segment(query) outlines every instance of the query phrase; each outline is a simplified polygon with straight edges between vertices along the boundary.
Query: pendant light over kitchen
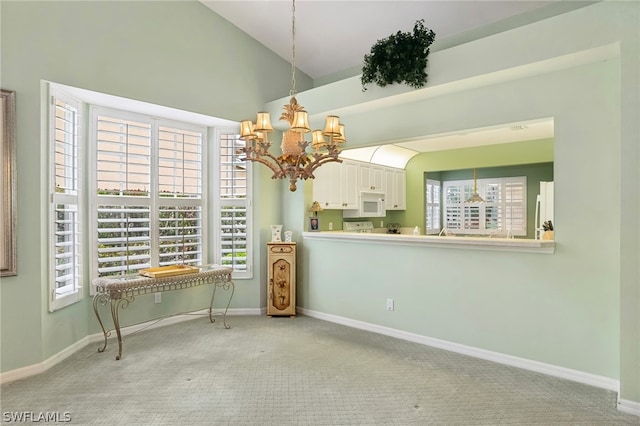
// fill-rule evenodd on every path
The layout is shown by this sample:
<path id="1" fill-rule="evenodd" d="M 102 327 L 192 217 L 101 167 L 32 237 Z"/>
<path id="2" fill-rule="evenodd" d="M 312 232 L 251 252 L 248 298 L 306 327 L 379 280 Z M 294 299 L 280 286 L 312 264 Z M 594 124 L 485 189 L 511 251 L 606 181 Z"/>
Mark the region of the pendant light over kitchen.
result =
<path id="1" fill-rule="evenodd" d="M 477 190 L 477 177 L 476 170 L 474 167 L 473 171 L 474 181 L 474 185 L 473 192 L 469 198 L 464 202 L 468 203 L 484 203 L 485 201 L 479 194 Z"/>

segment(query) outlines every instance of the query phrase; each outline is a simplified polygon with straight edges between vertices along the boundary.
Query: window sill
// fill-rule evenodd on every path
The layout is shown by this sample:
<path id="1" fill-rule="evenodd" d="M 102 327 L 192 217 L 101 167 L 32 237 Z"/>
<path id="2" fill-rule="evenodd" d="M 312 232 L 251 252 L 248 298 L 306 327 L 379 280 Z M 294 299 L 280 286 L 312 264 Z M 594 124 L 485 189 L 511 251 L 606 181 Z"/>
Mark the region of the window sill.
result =
<path id="1" fill-rule="evenodd" d="M 462 249 L 540 253 L 553 253 L 555 248 L 555 241 L 545 240 L 475 237 L 441 236 L 420 235 L 365 233 L 354 233 L 339 231 L 331 231 L 327 232 L 303 232 L 304 240 L 327 240 L 358 243 L 379 243 L 389 245 Z"/>

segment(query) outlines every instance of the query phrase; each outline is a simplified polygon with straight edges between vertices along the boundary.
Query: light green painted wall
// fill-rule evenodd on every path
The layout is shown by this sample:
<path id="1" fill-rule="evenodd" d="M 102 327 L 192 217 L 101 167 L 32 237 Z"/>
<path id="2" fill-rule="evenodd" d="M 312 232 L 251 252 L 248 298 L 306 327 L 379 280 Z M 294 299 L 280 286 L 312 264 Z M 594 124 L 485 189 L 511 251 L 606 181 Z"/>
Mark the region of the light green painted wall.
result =
<path id="1" fill-rule="evenodd" d="M 350 147 L 362 146 L 545 117 L 555 118 L 555 137 L 553 151 L 556 209 L 556 249 L 553 255 L 489 252 L 454 249 L 387 247 L 381 244 L 334 243 L 320 240 L 305 240 L 298 292 L 301 305 L 308 309 L 565 367 L 620 382 L 620 399 L 640 403 L 640 187 L 639 62 L 640 40 L 637 36 L 640 3 L 606 1 L 567 14 L 433 54 L 429 86 L 422 94 L 398 86 L 356 94 L 357 81 L 347 80 L 307 93 L 305 104 L 310 110 L 341 108 L 341 120 L 348 124 Z M 385 299 L 396 298 L 396 312 L 385 311 Z M 456 167 L 482 167 L 473 158 Z M 593 194 L 605 196 L 593 204 Z M 607 231 L 600 231 L 603 220 Z"/>
<path id="2" fill-rule="evenodd" d="M 309 270 L 298 293 L 307 309 L 355 319 L 458 343 L 617 379 L 620 373 L 619 350 L 619 234 L 612 232 L 593 242 L 593 225 L 603 216 L 589 200 L 588 193 L 603 194 L 602 204 L 607 206 L 611 229 L 619 227 L 620 184 L 616 178 L 619 161 L 620 143 L 610 136 L 606 148 L 600 144 L 604 136 L 618 134 L 618 112 L 605 107 L 619 95 L 610 89 L 618 77 L 618 64 L 614 61 L 589 65 L 423 101 L 418 107 L 430 111 L 430 120 L 445 121 L 456 116 L 456 125 L 465 128 L 465 117 L 456 113 L 455 105 L 462 101 L 472 103 L 480 99 L 497 98 L 506 100 L 500 105 L 495 104 L 487 119 L 494 123 L 514 108 L 509 99 L 516 93 L 530 100 L 518 108 L 523 117 L 551 116 L 555 118 L 556 138 L 554 148 L 556 179 L 556 251 L 553 255 L 428 248 L 421 249 L 394 246 L 391 251 L 383 244 L 340 244 L 321 241 L 306 241 Z M 390 297 L 396 299 L 396 311 L 386 312 L 384 301 Z M 599 164 L 599 180 L 589 179 L 595 163 Z M 402 108 L 397 107 L 392 114 L 402 116 Z M 603 150 L 614 155 L 603 156 Z M 581 151 L 580 160 L 574 153 Z"/>
<path id="3" fill-rule="evenodd" d="M 430 95 L 423 98 L 405 87 L 373 88 L 362 94 L 356 76 L 319 91 L 321 97 L 316 100 L 308 92 L 297 99 L 314 113 L 342 107 L 341 119 L 348 124 L 350 146 L 383 143 L 390 140 L 546 117 L 555 118 L 556 223 L 558 230 L 555 254 L 498 253 L 449 249 L 394 247 L 393 251 L 382 245 L 306 241 L 301 238 L 311 194 L 307 189 L 290 197 L 277 183 L 261 170 L 256 178 L 256 255 L 269 239 L 268 223 L 282 223 L 294 232 L 298 245 L 298 305 L 311 309 L 595 374 L 620 381 L 621 398 L 640 403 L 640 178 L 639 42 L 640 5 L 636 2 L 607 1 L 566 14 L 432 54 L 430 61 Z M 2 372 L 38 363 L 80 339 L 94 326 L 88 302 L 51 314 L 46 312 L 42 219 L 47 202 L 43 189 L 41 129 L 36 125 L 40 114 L 39 83 L 43 79 L 235 120 L 252 115 L 264 101 L 288 92 L 288 65 L 196 2 L 1 2 L 2 87 L 18 91 L 18 277 L 1 280 Z M 237 301 L 250 307 L 264 305 L 264 289 L 259 276 L 266 268 L 264 257 L 257 258 L 256 279 L 244 282 Z M 135 56 L 146 48 L 192 63 L 191 67 L 157 63 L 157 57 Z M 558 58 L 564 66 L 545 73 L 521 74 Z M 594 62 L 587 59 L 593 48 L 617 53 Z M 396 298 L 396 312 L 387 312 L 383 307 L 386 297 Z M 593 232 L 604 216 L 608 232 Z M 56 48 L 70 39 L 74 47 L 63 52 Z M 122 55 L 117 62 L 103 59 L 117 53 Z M 593 193 L 602 195 L 597 206 L 591 201 Z M 268 104 L 280 111 L 281 99 Z M 389 95 L 389 103 L 372 104 Z"/>
<path id="4" fill-rule="evenodd" d="M 45 80 L 90 90 L 237 121 L 254 115 L 266 102 L 289 92 L 291 65 L 196 1 L 128 2 L 24 2 L 2 1 L 0 5 L 1 23 L 1 72 L 3 89 L 15 90 L 17 95 L 18 276 L 3 278 L 0 288 L 1 358 L 0 371 L 4 372 L 40 363 L 99 329 L 93 311 L 87 281 L 84 301 L 52 313 L 48 313 L 46 258 L 47 254 L 46 131 L 41 109 L 41 81 Z M 238 280 L 231 308 L 259 308 L 265 306 L 263 246 L 268 240 L 268 224 L 279 221 L 281 216 L 279 186 L 256 168 L 255 229 L 254 251 L 256 268 L 252 280 Z M 163 303 L 154 305 L 151 297 L 142 296 L 121 317 L 123 325 L 148 320 L 151 316 L 207 307 L 210 299 L 210 287 L 163 294 Z M 298 84 L 301 89 L 311 87 L 311 78 L 298 73 Z"/>

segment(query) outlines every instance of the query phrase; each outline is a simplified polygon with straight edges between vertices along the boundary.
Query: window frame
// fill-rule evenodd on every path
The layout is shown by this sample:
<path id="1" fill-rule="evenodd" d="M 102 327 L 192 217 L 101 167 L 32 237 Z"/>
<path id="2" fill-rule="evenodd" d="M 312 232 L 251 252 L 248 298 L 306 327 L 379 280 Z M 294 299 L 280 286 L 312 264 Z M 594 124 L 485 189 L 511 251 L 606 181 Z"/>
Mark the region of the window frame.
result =
<path id="1" fill-rule="evenodd" d="M 212 240 L 217 242 L 216 249 L 213 254 L 213 262 L 222 265 L 223 249 L 222 222 L 223 218 L 222 216 L 223 206 L 244 206 L 246 213 L 245 223 L 246 235 L 245 239 L 246 247 L 246 263 L 247 267 L 244 271 L 234 269 L 232 276 L 238 279 L 253 279 L 253 202 L 252 198 L 253 192 L 253 168 L 250 162 L 244 162 L 246 173 L 246 198 L 221 198 L 221 179 L 220 174 L 223 170 L 220 166 L 222 159 L 222 140 L 221 138 L 223 134 L 232 134 L 236 136 L 236 140 L 239 141 L 239 127 L 216 127 L 212 133 L 212 137 L 211 146 L 215 147 L 210 152 L 210 162 L 215 165 L 214 169 L 219 183 L 218 185 L 213 185 L 211 201 L 217 203 L 219 208 L 212 208 L 213 215 L 211 220 L 215 225 L 212 230 Z"/>
<path id="2" fill-rule="evenodd" d="M 47 163 L 48 175 L 48 190 L 49 194 L 48 222 L 49 226 L 47 240 L 49 242 L 48 271 L 49 312 L 53 312 L 82 300 L 84 292 L 83 277 L 83 261 L 85 257 L 84 249 L 86 242 L 84 235 L 83 228 L 85 221 L 84 208 L 84 184 L 83 175 L 85 154 L 82 148 L 84 139 L 84 106 L 82 102 L 58 87 L 50 86 L 47 96 L 48 102 L 48 159 Z M 56 188 L 56 104 L 58 100 L 75 109 L 77 118 L 74 133 L 75 166 L 72 172 L 75 176 L 75 194 L 59 193 Z M 77 248 L 71 253 L 74 258 L 72 265 L 74 276 L 70 289 L 60 294 L 57 285 L 57 249 L 56 245 L 57 213 L 56 206 L 61 204 L 75 207 L 75 216 L 73 245 Z"/>
<path id="3" fill-rule="evenodd" d="M 148 196 L 102 196 L 97 194 L 97 167 L 89 167 L 88 180 L 88 196 L 90 200 L 89 223 L 89 238 L 90 276 L 94 278 L 99 277 L 97 248 L 98 244 L 98 231 L 97 227 L 98 219 L 98 206 L 103 199 L 106 205 L 149 206 L 149 237 L 150 245 L 149 266 L 160 266 L 159 240 L 160 236 L 160 225 L 159 216 L 161 207 L 200 206 L 200 220 L 204 229 L 200 236 L 201 240 L 201 264 L 208 264 L 208 234 L 207 230 L 208 218 L 207 214 L 209 167 L 207 151 L 208 130 L 206 126 L 162 118 L 151 115 L 138 113 L 96 105 L 89 105 L 89 140 L 92 147 L 89 151 L 89 164 L 95 166 L 97 162 L 98 131 L 97 127 L 98 117 L 102 115 L 121 120 L 133 120 L 150 125 L 150 159 Z M 200 197 L 188 197 L 183 199 L 161 197 L 159 190 L 159 133 L 161 127 L 173 127 L 191 131 L 200 132 L 202 136 L 200 157 L 201 169 L 201 174 L 200 178 L 202 187 Z"/>
<path id="4" fill-rule="evenodd" d="M 498 202 L 468 203 L 464 202 L 471 194 L 474 183 L 473 179 L 451 180 L 442 182 L 441 194 L 442 198 L 441 207 L 442 228 L 445 232 L 450 234 L 496 236 L 511 237 L 515 236 L 526 237 L 527 233 L 527 176 L 512 176 L 510 177 L 501 177 L 477 179 L 477 186 L 478 192 L 483 199 L 487 200 L 487 187 L 499 185 L 500 189 L 500 196 Z M 517 183 L 521 188 L 522 194 L 522 200 L 515 203 L 521 211 L 522 227 L 515 229 L 508 226 L 508 220 L 506 216 L 507 208 L 513 206 L 514 202 L 508 202 L 506 195 L 508 184 Z M 448 207 L 455 209 L 460 208 L 460 214 L 461 228 L 448 228 Z M 488 209 L 496 206 L 500 212 L 497 220 L 501 225 L 497 228 L 486 228 Z M 451 203 L 448 199 L 447 194 L 448 188 L 457 188 L 462 196 L 462 202 Z M 469 221 L 477 221 L 478 227 L 474 228 L 466 226 Z"/>
<path id="5" fill-rule="evenodd" d="M 150 117 L 169 127 L 176 126 L 183 130 L 195 128 L 202 130 L 201 159 L 202 167 L 206 169 L 201 178 L 202 204 L 200 221 L 202 225 L 202 264 L 219 263 L 222 241 L 213 235 L 219 235 L 220 212 L 219 195 L 221 182 L 217 175 L 220 143 L 219 136 L 222 132 L 239 135 L 239 126 L 235 122 L 208 116 L 85 90 L 43 80 L 42 89 L 42 106 L 43 122 L 47 129 L 43 136 L 48 155 L 43 158 L 43 167 L 47 172 L 47 197 L 50 204 L 45 213 L 48 226 L 43 228 L 43 241 L 49 241 L 44 262 L 45 267 L 43 275 L 49 295 L 49 311 L 53 312 L 83 299 L 85 279 L 90 290 L 86 294 L 95 295 L 91 281 L 97 277 L 92 259 L 97 235 L 93 237 L 91 229 L 97 229 L 97 225 L 91 227 L 91 214 L 94 221 L 97 215 L 97 194 L 93 197 L 97 185 L 95 162 L 95 137 L 92 132 L 91 108 L 125 113 L 130 116 Z M 78 175 L 78 186 L 77 199 L 79 259 L 76 263 L 79 278 L 76 291 L 64 297 L 55 297 L 55 193 L 55 105 L 54 95 L 63 96 L 78 109 L 77 131 L 78 159 L 76 171 Z M 234 271 L 234 278 L 252 278 L 253 267 L 252 182 L 252 167 L 247 163 L 246 197 L 243 202 L 246 207 L 246 255 L 247 269 L 241 272 Z M 172 206 L 173 197 L 162 197 L 162 205 Z M 93 184 L 93 193 L 89 186 Z"/>
<path id="6" fill-rule="evenodd" d="M 425 230 L 427 235 L 439 234 L 442 227 L 442 191 L 443 187 L 441 181 L 427 178 L 425 185 Z M 429 226 L 429 214 L 438 211 L 437 226 Z M 430 195 L 431 188 L 438 188 L 438 198 L 436 202 L 429 202 L 432 198 Z"/>

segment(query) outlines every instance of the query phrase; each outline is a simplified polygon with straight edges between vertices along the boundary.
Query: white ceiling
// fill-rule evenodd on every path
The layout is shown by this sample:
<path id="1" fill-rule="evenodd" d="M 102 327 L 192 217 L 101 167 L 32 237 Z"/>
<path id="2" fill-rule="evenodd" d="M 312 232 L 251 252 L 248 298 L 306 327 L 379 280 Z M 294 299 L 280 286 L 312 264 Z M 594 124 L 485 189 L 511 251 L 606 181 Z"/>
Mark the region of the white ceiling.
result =
<path id="1" fill-rule="evenodd" d="M 419 19 L 425 19 L 425 26 L 436 32 L 436 38 L 431 50 L 434 51 L 561 13 L 593 3 L 593 1 L 538 1 L 516 0 L 492 1 L 433 0 L 411 1 L 365 1 L 297 0 L 295 8 L 296 32 L 296 66 L 305 73 L 315 79 L 350 69 L 360 70 L 364 57 L 376 41 L 399 31 L 411 31 L 415 22 Z M 292 58 L 292 0 L 230 1 L 216 0 L 199 0 L 206 6 L 288 61 Z"/>
<path id="2" fill-rule="evenodd" d="M 341 152 L 340 157 L 379 164 L 403 169 L 412 157 L 422 152 L 429 152 L 508 143 L 554 138 L 554 123 L 552 118 L 541 119 L 515 123 L 506 123 L 488 128 L 472 129 L 444 134 L 438 134 L 413 138 L 409 140 L 397 141 L 391 144 L 350 149 L 345 149 Z"/>

